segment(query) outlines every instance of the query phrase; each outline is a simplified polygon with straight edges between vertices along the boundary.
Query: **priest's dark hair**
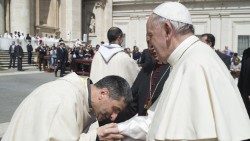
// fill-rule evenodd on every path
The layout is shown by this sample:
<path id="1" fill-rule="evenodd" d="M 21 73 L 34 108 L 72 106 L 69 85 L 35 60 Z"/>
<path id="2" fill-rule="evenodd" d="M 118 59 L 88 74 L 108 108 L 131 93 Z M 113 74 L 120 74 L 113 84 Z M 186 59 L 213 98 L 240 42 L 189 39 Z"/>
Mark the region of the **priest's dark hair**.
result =
<path id="1" fill-rule="evenodd" d="M 128 104 L 133 101 L 132 92 L 129 83 L 123 78 L 119 76 L 111 75 L 103 78 L 96 83 L 94 85 L 98 88 L 107 88 L 109 91 L 109 95 L 112 99 L 117 100 L 121 100 L 119 99 L 124 98 L 124 102 Z"/>
<path id="2" fill-rule="evenodd" d="M 215 39 L 214 35 L 209 33 L 204 33 L 206 34 L 202 34 L 201 37 L 207 37 L 206 40 L 206 42 L 210 45 L 212 46 L 210 47 L 214 47 L 215 43 Z"/>
<path id="3" fill-rule="evenodd" d="M 107 37 L 109 41 L 109 43 L 115 42 L 117 39 L 118 38 L 123 36 L 123 33 L 121 29 L 117 27 L 112 27 L 108 30 Z"/>

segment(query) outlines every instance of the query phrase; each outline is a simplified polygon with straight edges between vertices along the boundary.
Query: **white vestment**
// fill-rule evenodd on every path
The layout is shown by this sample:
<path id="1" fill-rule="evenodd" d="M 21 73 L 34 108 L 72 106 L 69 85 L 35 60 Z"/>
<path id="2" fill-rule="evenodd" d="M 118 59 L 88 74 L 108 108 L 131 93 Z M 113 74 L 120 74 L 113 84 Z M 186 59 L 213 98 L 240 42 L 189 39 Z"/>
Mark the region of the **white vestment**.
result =
<path id="1" fill-rule="evenodd" d="M 12 118 L 8 128 L 6 132 L 3 137 L 2 141 L 96 141 L 97 132 L 96 130 L 92 130 L 87 133 L 82 133 L 84 128 L 88 127 L 91 123 L 93 116 L 91 118 L 88 100 L 89 94 L 88 88 L 87 79 L 81 80 L 81 78 L 74 73 L 68 75 L 55 81 L 50 82 L 43 85 L 34 90 L 20 105 L 15 112 Z"/>
<path id="2" fill-rule="evenodd" d="M 124 137 L 125 138 L 121 141 L 142 141 L 146 140 L 146 136 L 148 132 L 149 127 L 151 123 L 152 117 L 153 119 L 154 112 L 150 110 L 148 110 L 148 116 L 138 116 L 138 114 L 133 117 L 130 119 L 126 121 L 119 123 L 118 124 L 119 133 L 121 133 Z"/>
<path id="3" fill-rule="evenodd" d="M 213 139 L 224 141 L 237 141 L 250 138 L 250 122 L 243 102 L 239 91 L 232 77 L 223 62 L 211 48 L 202 42 L 195 36 L 190 36 L 179 45 L 169 57 L 168 62 L 172 68 L 169 77 L 166 82 L 159 100 L 157 104 L 152 122 L 151 122 L 147 139 L 148 141 L 179 140 L 186 140 Z"/>
<path id="4" fill-rule="evenodd" d="M 139 71 L 139 68 L 135 61 L 131 58 L 124 52 L 124 48 L 123 48 L 116 44 L 107 44 L 109 43 L 102 45 L 96 53 L 94 57 L 92 62 L 90 75 L 90 79 L 95 83 L 104 77 L 110 75 L 116 75 L 121 77 L 128 81 L 131 87 Z"/>

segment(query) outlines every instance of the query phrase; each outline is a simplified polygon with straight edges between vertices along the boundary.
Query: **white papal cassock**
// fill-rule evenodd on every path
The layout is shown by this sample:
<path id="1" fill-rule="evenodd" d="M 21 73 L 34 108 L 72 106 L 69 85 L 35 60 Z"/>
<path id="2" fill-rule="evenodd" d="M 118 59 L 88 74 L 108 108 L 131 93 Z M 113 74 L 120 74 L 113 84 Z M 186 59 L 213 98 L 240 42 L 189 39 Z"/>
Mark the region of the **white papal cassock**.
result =
<path id="1" fill-rule="evenodd" d="M 97 135 L 95 130 L 90 131 L 87 133 L 83 133 L 83 128 L 89 126 L 91 122 L 91 118 L 88 100 L 88 95 L 89 95 L 87 83 L 87 79 L 80 80 L 82 79 L 74 73 L 68 75 L 55 81 L 50 82 L 43 85 L 34 90 L 21 104 L 17 109 L 14 114 L 12 118 L 9 126 L 6 132 L 3 137 L 2 141 L 95 141 Z"/>
<path id="2" fill-rule="evenodd" d="M 104 77 L 110 75 L 115 75 L 119 76 L 123 78 L 132 86 L 133 83 L 140 69 L 136 63 L 133 59 L 129 57 L 129 55 L 124 52 L 124 48 L 123 48 L 117 44 L 111 44 L 107 43 L 103 45 L 102 45 L 96 53 L 94 57 L 92 62 L 90 75 L 90 79 L 95 83 Z"/>
<path id="3" fill-rule="evenodd" d="M 162 140 L 189 140 L 208 139 L 217 138 L 214 140 L 229 141 L 237 141 L 250 138 L 250 122 L 239 91 L 226 67 L 222 61 L 210 47 L 194 36 L 191 36 L 185 40 L 176 48 L 167 61 L 171 65 L 172 69 L 168 79 L 165 84 L 158 103 L 156 107 L 153 119 L 150 126 L 147 141 Z"/>

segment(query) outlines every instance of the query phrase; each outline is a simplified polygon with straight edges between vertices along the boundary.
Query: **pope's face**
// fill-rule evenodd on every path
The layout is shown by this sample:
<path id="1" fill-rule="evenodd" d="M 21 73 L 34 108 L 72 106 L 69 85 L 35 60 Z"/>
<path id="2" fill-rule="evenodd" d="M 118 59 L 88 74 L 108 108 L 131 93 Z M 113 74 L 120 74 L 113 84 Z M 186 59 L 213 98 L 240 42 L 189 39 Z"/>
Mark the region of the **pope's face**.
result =
<path id="1" fill-rule="evenodd" d="M 148 45 L 148 49 L 150 53 L 150 54 L 157 63 L 159 63 L 159 59 L 157 55 L 156 56 L 156 52 L 153 46 L 148 42 L 147 41 Z"/>
<path id="2" fill-rule="evenodd" d="M 158 56 L 159 61 L 166 63 L 167 63 L 167 59 L 169 55 L 167 40 L 167 36 L 166 32 L 161 24 L 153 21 L 152 16 L 151 14 L 147 22 L 147 40 L 148 44 L 152 46 L 153 47 L 155 51 L 157 56 L 154 56 L 154 58 L 157 58 Z"/>

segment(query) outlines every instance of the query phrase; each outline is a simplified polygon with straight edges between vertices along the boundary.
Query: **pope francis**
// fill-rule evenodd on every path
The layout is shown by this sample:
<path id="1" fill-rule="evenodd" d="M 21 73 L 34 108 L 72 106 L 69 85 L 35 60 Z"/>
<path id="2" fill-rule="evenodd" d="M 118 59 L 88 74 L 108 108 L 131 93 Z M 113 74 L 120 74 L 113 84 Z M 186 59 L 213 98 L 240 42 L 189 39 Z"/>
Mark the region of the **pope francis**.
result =
<path id="1" fill-rule="evenodd" d="M 125 136 L 131 137 L 126 139 L 130 141 L 136 139 L 151 141 L 188 140 L 213 141 L 238 141 L 250 138 L 250 121 L 244 104 L 239 91 L 230 73 L 225 65 L 213 49 L 201 41 L 195 36 L 190 14 L 185 6 L 176 2 L 165 2 L 154 9 L 147 22 L 147 40 L 149 44 L 153 46 L 159 60 L 165 63 L 169 63 L 171 67 L 169 76 L 164 85 L 161 95 L 148 111 L 148 116 L 144 117 L 136 116 L 125 122 L 121 123 L 115 128 Z"/>
<path id="2" fill-rule="evenodd" d="M 245 140 L 250 138 L 250 121 L 247 114 L 245 106 L 243 102 L 239 91 L 235 83 L 226 66 L 215 52 L 206 44 L 202 42 L 195 36 L 190 14 L 187 8 L 183 5 L 177 2 L 165 2 L 154 9 L 147 22 L 147 41 L 153 45 L 157 55 L 162 62 L 171 64 L 171 71 L 169 77 L 165 83 L 162 93 L 156 106 L 154 116 L 149 128 L 147 140 L 151 141 L 178 140 L 210 140 L 233 141 Z"/>

